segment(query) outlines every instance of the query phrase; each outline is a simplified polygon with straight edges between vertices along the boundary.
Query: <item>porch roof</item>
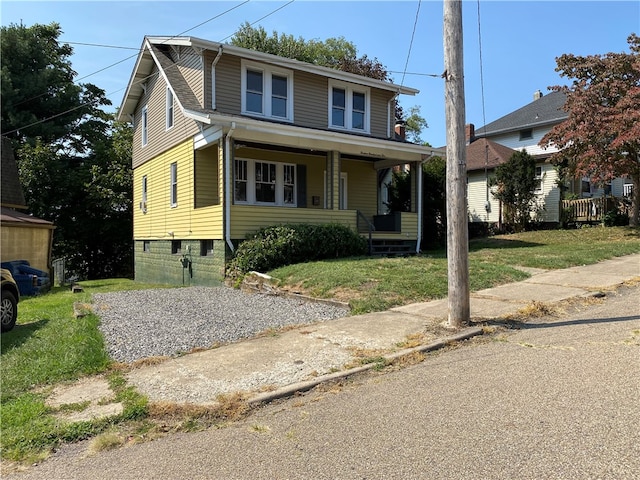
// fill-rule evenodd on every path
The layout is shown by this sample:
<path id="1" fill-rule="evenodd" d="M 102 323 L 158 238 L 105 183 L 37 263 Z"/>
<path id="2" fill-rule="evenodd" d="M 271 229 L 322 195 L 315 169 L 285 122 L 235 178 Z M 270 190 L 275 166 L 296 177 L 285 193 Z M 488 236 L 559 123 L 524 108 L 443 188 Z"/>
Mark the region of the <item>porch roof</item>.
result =
<path id="1" fill-rule="evenodd" d="M 224 115 L 211 111 L 207 113 L 199 111 L 185 111 L 185 115 L 207 125 L 194 139 L 195 148 L 200 149 L 229 135 L 236 140 L 277 145 L 282 147 L 321 151 L 329 151 L 338 150 L 343 154 L 369 159 L 375 163 L 375 169 L 384 168 L 403 163 L 424 161 L 433 156 L 445 156 L 445 150 L 406 142 L 360 136 L 329 130 L 322 130 L 265 121 L 240 116 Z"/>

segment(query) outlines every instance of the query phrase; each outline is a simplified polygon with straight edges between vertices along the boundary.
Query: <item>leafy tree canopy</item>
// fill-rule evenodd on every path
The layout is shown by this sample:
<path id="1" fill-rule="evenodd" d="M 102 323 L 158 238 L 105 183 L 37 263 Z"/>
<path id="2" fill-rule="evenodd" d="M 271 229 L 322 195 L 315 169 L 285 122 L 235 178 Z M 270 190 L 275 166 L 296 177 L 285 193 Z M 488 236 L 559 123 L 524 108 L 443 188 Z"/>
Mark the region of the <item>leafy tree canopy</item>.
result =
<path id="1" fill-rule="evenodd" d="M 630 49 L 630 53 L 608 53 L 604 55 L 579 56 L 568 54 L 557 57 L 557 70 L 562 77 L 573 79 L 572 86 L 553 86 L 552 90 L 565 92 L 567 96 L 565 108 L 569 116 L 564 122 L 554 127 L 539 143 L 543 146 L 554 145 L 562 150 L 552 156 L 555 162 L 565 166 L 572 175 L 589 177 L 598 182 L 604 182 L 620 176 L 628 176 L 634 181 L 631 224 L 638 226 L 640 199 L 640 37 L 632 33 L 627 39 Z"/>
<path id="2" fill-rule="evenodd" d="M 44 144 L 59 142 L 79 152 L 84 152 L 87 146 L 86 142 L 96 135 L 103 133 L 106 127 L 106 114 L 98 107 L 111 104 L 103 90 L 91 84 L 74 84 L 75 73 L 72 68 L 69 58 L 73 52 L 71 45 L 58 43 L 58 38 L 62 32 L 57 22 L 46 25 L 37 24 L 30 27 L 14 24 L 1 27 L 1 65 L 0 82 L 2 134 L 15 140 L 35 142 L 35 138 L 40 138 Z"/>
<path id="3" fill-rule="evenodd" d="M 131 127 L 116 123 L 112 116 L 99 108 L 110 104 L 103 91 L 93 84 L 74 84 L 75 73 L 69 59 L 73 51 L 69 45 L 59 44 L 58 38 L 62 32 L 58 24 L 28 26 L 20 25 L 2 27 L 1 50 L 2 133 L 13 140 L 22 186 L 30 213 L 55 223 L 53 257 L 67 257 L 69 269 L 82 278 L 102 278 L 112 276 L 130 276 L 132 252 L 131 185 Z"/>

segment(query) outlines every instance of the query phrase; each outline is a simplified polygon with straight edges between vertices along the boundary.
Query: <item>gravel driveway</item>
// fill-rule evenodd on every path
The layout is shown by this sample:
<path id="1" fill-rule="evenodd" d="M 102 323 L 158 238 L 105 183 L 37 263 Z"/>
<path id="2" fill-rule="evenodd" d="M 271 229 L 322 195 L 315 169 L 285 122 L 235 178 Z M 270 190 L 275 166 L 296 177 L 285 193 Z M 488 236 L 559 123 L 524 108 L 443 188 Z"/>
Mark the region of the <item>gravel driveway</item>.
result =
<path id="1" fill-rule="evenodd" d="M 130 362 L 152 356 L 170 356 L 186 352 L 197 347 L 208 348 L 219 342 L 225 343 L 247 338 L 271 328 L 310 323 L 344 317 L 350 313 L 347 307 L 267 294 L 253 294 L 226 287 L 188 287 L 184 288 L 126 291 L 93 295 L 94 309 L 101 319 L 100 329 L 104 336 L 108 353 L 115 361 Z"/>

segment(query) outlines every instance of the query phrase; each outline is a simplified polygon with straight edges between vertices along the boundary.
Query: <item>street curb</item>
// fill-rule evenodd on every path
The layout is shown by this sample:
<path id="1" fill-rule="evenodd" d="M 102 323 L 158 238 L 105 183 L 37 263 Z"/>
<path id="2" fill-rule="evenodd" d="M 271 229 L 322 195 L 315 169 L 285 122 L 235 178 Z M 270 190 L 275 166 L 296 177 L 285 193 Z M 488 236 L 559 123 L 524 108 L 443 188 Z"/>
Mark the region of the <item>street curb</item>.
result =
<path id="1" fill-rule="evenodd" d="M 286 397 L 294 395 L 299 392 L 307 391 L 323 383 L 340 379 L 366 371 L 376 367 L 380 363 L 374 362 L 358 367 L 325 375 L 309 381 L 300 382 L 282 387 L 275 390 L 258 394 L 248 399 L 247 402 L 250 406 L 256 406 Z M 443 338 L 431 343 L 403 350 L 387 355 L 382 356 L 387 362 L 392 362 L 404 356 L 419 352 L 427 352 L 440 349 L 452 343 L 465 340 L 483 334 L 484 330 L 479 327 L 473 327 L 464 330 L 457 334 Z"/>

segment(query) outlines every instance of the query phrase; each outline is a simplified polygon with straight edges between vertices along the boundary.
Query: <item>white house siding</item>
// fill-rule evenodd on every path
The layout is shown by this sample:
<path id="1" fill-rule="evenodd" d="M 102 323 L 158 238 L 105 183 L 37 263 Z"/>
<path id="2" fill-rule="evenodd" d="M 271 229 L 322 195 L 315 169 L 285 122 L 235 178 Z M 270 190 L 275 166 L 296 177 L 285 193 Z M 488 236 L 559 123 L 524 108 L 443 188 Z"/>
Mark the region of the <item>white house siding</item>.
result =
<path id="1" fill-rule="evenodd" d="M 476 222 L 497 223 L 499 218 L 499 203 L 490 192 L 489 199 L 490 209 L 488 213 L 485 207 L 486 201 L 486 179 L 484 171 L 479 172 L 470 172 L 468 175 L 468 203 L 469 221 Z M 492 176 L 492 170 L 488 173 Z"/>
<path id="2" fill-rule="evenodd" d="M 518 151 L 525 149 L 526 152 L 534 156 L 544 154 L 549 154 L 558 151 L 558 149 L 552 146 L 545 149 L 541 148 L 538 144 L 544 135 L 549 132 L 550 128 L 549 126 L 543 127 L 534 128 L 532 138 L 521 140 L 519 131 L 496 135 L 492 135 L 487 138 L 495 142 Z"/>
<path id="3" fill-rule="evenodd" d="M 545 222 L 559 222 L 560 218 L 560 190 L 557 185 L 558 174 L 556 169 L 551 164 L 545 163 L 536 165 L 542 167 L 542 192 L 537 195 L 539 205 L 543 205 L 543 209 L 539 212 L 541 216 L 537 219 Z"/>
<path id="4" fill-rule="evenodd" d="M 468 173 L 468 203 L 469 221 L 474 222 L 479 222 L 496 223 L 499 219 L 499 212 L 500 204 L 494 197 L 490 191 L 489 195 L 490 212 L 486 212 L 485 205 L 487 200 L 486 191 L 486 179 L 484 171 L 478 171 Z M 542 167 L 542 190 L 537 196 L 537 204 L 544 207 L 536 212 L 537 220 L 545 222 L 559 222 L 559 212 L 560 192 L 556 184 L 557 177 L 557 173 L 551 164 L 543 163 L 536 165 Z M 489 171 L 489 177 L 493 176 L 493 171 Z"/>

